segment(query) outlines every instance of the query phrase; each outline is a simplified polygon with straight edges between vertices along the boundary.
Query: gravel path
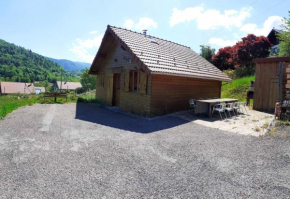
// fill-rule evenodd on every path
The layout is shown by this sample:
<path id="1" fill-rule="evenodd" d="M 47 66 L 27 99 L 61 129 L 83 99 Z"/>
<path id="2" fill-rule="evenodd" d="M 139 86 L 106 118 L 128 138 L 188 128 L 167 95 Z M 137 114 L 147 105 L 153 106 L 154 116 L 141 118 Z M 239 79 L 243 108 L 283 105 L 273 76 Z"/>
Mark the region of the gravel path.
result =
<path id="1" fill-rule="evenodd" d="M 261 138 L 239 135 L 221 131 L 188 122 L 179 118 L 170 116 L 151 120 L 136 118 L 111 111 L 107 109 L 88 104 L 38 105 L 21 108 L 11 114 L 4 120 L 0 122 L 0 198 L 137 198 L 290 198 L 290 139 L 276 139 L 267 137 Z"/>

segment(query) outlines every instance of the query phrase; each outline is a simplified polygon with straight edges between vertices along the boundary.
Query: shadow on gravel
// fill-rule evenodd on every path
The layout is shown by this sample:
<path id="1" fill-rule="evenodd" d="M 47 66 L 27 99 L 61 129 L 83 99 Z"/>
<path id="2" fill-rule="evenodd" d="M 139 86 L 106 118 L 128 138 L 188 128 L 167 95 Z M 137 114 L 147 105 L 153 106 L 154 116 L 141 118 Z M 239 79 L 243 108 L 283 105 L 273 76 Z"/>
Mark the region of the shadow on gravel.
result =
<path id="1" fill-rule="evenodd" d="M 180 118 L 174 117 L 173 116 L 163 117 L 151 120 L 140 118 L 133 117 L 122 113 L 115 112 L 103 107 L 88 103 L 76 103 L 76 114 L 75 119 L 77 119 L 102 125 L 108 126 L 110 127 L 138 133 L 150 133 L 158 131 L 175 127 L 189 122 Z"/>

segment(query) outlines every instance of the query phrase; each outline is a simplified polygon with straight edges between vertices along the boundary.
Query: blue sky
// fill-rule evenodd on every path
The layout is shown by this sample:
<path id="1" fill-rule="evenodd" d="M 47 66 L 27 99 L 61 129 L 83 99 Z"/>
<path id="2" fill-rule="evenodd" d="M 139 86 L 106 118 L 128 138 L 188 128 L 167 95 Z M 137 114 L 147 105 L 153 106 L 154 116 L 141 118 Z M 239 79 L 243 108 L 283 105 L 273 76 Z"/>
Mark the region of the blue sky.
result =
<path id="1" fill-rule="evenodd" d="M 209 44 L 217 50 L 222 47 L 235 44 L 240 38 L 250 33 L 267 36 L 272 27 L 278 28 L 282 22 L 282 17 L 288 17 L 288 10 L 290 10 L 290 0 L 221 0 L 217 1 L 209 0 L 158 0 L 153 1 L 149 0 L 142 0 L 136 1 L 130 0 L 124 1 L 110 0 L 106 1 L 94 0 L 0 0 L 0 38 L 20 46 L 24 47 L 42 55 L 60 59 L 68 59 L 74 61 L 78 61 L 91 62 L 97 51 L 105 31 L 108 24 L 141 32 L 143 28 L 148 28 L 148 34 L 178 43 L 191 47 L 194 51 L 199 52 L 200 45 L 205 44 Z"/>

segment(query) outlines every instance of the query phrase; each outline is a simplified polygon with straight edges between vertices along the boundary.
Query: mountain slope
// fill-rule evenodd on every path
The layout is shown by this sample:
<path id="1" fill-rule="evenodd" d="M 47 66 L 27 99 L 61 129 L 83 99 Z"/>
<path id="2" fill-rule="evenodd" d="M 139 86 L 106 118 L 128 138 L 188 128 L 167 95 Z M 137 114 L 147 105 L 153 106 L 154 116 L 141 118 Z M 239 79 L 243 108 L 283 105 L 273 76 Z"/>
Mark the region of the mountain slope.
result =
<path id="1" fill-rule="evenodd" d="M 25 82 L 44 81 L 53 82 L 61 78 L 61 74 L 68 80 L 73 81 L 78 79 L 64 71 L 62 67 L 54 62 L 40 55 L 22 47 L 12 44 L 0 39 L 0 80 L 21 82 Z"/>
<path id="2" fill-rule="evenodd" d="M 67 71 L 80 71 L 85 69 L 86 68 L 90 68 L 91 64 L 83 62 L 74 62 L 69 60 L 63 59 L 56 59 L 48 57 L 45 57 L 52 61 L 60 65 Z"/>

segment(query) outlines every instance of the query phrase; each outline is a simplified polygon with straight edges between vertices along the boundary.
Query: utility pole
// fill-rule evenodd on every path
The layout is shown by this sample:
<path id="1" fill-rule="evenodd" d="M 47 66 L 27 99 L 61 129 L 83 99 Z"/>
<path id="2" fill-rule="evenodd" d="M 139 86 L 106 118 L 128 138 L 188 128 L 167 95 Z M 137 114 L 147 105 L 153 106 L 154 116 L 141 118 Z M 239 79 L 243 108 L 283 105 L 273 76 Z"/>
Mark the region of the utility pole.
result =
<path id="1" fill-rule="evenodd" d="M 61 72 L 61 81 L 60 90 L 61 92 L 62 86 L 62 70 Z"/>

